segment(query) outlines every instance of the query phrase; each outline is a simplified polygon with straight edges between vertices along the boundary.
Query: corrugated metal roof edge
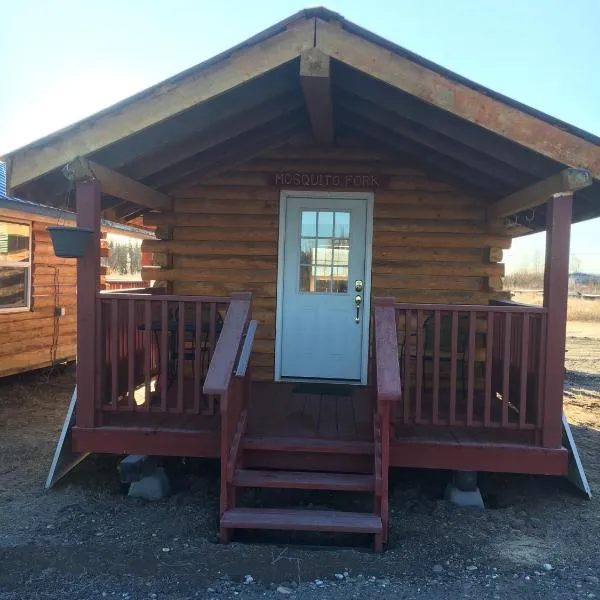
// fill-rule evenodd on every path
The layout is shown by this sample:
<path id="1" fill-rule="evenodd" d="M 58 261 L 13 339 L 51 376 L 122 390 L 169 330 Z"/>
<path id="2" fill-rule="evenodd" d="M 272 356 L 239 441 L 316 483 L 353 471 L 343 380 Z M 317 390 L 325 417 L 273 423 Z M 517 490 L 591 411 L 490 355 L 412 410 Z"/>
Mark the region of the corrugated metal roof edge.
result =
<path id="1" fill-rule="evenodd" d="M 529 114 L 551 125 L 562 129 L 595 144 L 600 145 L 600 137 L 517 101 L 476 83 L 414 53 L 351 22 L 338 13 L 324 7 L 314 7 L 303 9 L 233 47 L 129 97 L 68 126 L 3 155 L 6 159 L 23 150 L 42 146 L 51 139 L 78 127 L 86 122 L 103 116 L 137 101 L 165 85 L 171 85 L 182 79 L 199 72 L 221 61 L 245 48 L 250 47 L 283 31 L 289 24 L 302 18 L 321 18 L 325 20 L 338 20 L 346 30 L 407 58 L 448 78 L 485 94 L 507 105 Z"/>
<path id="2" fill-rule="evenodd" d="M 0 209 L 12 210 L 62 219 L 66 221 L 75 221 L 76 215 L 70 210 L 60 209 L 11 196 L 0 195 Z M 101 221 L 102 226 L 119 231 L 122 231 L 124 235 L 128 233 L 151 237 L 155 237 L 153 232 L 141 228 L 103 219 Z"/>

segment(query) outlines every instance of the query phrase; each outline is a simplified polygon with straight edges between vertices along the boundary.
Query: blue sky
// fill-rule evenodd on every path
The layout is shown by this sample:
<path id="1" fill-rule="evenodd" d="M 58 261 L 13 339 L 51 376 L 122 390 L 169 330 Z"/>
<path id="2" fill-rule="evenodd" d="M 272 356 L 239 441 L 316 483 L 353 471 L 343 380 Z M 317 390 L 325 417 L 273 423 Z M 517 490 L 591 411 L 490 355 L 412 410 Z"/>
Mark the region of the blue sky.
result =
<path id="1" fill-rule="evenodd" d="M 2 81 L 0 85 L 0 155 L 69 124 L 226 49 L 306 6 L 290 0 L 265 1 L 145 0 L 0 0 L 3 42 Z M 600 1 L 594 0 L 357 0 L 329 1 L 326 6 L 362 26 L 475 81 L 600 136 L 600 77 L 595 76 L 600 55 Z M 600 272 L 600 218 L 573 227 L 571 251 L 577 258 L 582 270 Z M 505 257 L 509 271 L 530 262 L 543 251 L 544 234 L 517 240 Z"/>

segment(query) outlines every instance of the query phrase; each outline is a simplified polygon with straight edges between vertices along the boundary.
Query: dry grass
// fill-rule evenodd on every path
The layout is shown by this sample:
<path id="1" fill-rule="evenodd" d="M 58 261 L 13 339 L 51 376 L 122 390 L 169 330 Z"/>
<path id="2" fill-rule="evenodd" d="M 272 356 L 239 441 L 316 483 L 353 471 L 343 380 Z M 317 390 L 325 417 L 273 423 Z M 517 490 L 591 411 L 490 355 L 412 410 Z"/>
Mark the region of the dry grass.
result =
<path id="1" fill-rule="evenodd" d="M 568 321 L 575 322 L 600 322 L 600 298 L 596 300 L 585 299 L 576 297 L 570 297 L 568 301 L 568 310 L 567 315 Z M 537 292 L 525 291 L 527 292 L 513 291 L 513 301 L 528 304 L 541 305 L 543 301 L 543 297 L 541 292 Z"/>

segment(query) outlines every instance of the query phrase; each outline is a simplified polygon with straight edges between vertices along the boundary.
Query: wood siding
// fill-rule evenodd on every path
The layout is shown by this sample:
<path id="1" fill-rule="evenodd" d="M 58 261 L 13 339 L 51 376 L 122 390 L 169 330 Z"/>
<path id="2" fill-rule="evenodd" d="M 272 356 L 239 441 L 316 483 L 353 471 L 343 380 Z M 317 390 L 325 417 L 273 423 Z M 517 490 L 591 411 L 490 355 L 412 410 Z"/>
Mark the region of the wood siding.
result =
<path id="1" fill-rule="evenodd" d="M 211 178 L 178 187 L 171 191 L 174 202 L 174 212 L 146 215 L 145 223 L 169 232 L 169 240 L 144 242 L 144 249 L 167 253 L 171 268 L 160 270 L 144 269 L 144 278 L 170 281 L 174 294 L 227 295 L 235 291 L 251 291 L 253 295 L 253 316 L 259 323 L 253 358 L 255 378 L 266 380 L 273 379 L 277 270 L 277 253 L 280 189 L 272 185 L 275 173 L 284 171 L 353 174 L 383 174 L 390 178 L 385 189 L 375 190 L 372 296 L 392 296 L 399 302 L 460 304 L 486 304 L 491 300 L 506 297 L 501 290 L 501 278 L 504 274 L 501 249 L 510 247 L 510 238 L 500 233 L 494 233 L 486 222 L 483 201 L 388 157 L 350 144 L 329 148 L 302 143 L 286 145 Z"/>
<path id="2" fill-rule="evenodd" d="M 50 366 L 55 362 L 75 359 L 76 331 L 76 261 L 72 259 L 62 259 L 55 256 L 47 229 L 48 223 L 35 221 L 32 225 L 32 237 L 31 310 L 20 312 L 0 312 L 0 330 L 2 334 L 2 344 L 0 344 L 0 377 L 34 369 Z M 66 315 L 59 317 L 55 315 L 55 306 L 65 307 Z"/>

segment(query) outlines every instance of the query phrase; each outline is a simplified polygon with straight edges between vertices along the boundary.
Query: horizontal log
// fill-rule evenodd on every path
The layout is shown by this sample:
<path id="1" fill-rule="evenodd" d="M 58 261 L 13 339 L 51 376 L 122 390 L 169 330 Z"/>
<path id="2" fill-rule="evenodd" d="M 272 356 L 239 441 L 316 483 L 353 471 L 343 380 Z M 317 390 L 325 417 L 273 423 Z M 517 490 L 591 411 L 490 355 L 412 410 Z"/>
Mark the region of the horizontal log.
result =
<path id="1" fill-rule="evenodd" d="M 183 213 L 153 213 L 144 215 L 144 225 L 168 225 L 180 227 L 224 227 L 231 228 L 236 227 L 252 229 L 258 228 L 263 229 L 269 229 L 278 227 L 278 221 L 275 216 L 227 214 L 223 215 Z"/>
<path id="2" fill-rule="evenodd" d="M 395 205 L 412 206 L 447 207 L 457 207 L 479 209 L 486 207 L 481 201 L 476 198 L 471 197 L 456 191 L 424 191 L 420 190 L 410 191 L 382 190 L 375 191 L 375 211 L 377 211 L 379 206 Z"/>
<path id="3" fill-rule="evenodd" d="M 416 235 L 406 234 L 398 234 L 390 232 L 376 233 L 374 243 L 375 245 L 380 244 L 387 245 L 437 248 L 486 248 L 492 246 L 502 248 L 510 248 L 512 238 L 488 234 L 479 235 L 439 234 L 420 234 Z"/>
<path id="4" fill-rule="evenodd" d="M 8 338 L 12 334 L 24 336 L 31 334 L 42 334 L 46 331 L 53 331 L 56 323 L 58 322 L 60 331 L 66 330 L 67 331 L 71 328 L 75 329 L 76 325 L 76 312 L 73 310 L 62 317 L 55 317 L 47 314 L 39 313 L 30 313 L 31 318 L 23 320 L 9 321 L 11 320 L 0 320 L 0 325 L 2 329 L 2 334 Z M 17 315 L 23 313 L 13 313 Z"/>
<path id="5" fill-rule="evenodd" d="M 277 228 L 249 230 L 228 228 L 226 227 L 197 227 L 195 228 L 178 228 L 173 231 L 173 239 L 177 241 L 221 241 L 225 240 L 237 242 L 269 242 L 276 243 L 277 237 Z"/>
<path id="6" fill-rule="evenodd" d="M 504 273 L 504 265 L 500 263 L 454 263 L 446 262 L 442 263 L 432 262 L 428 263 L 422 262 L 418 262 L 410 263 L 377 261 L 373 266 L 373 273 L 377 275 L 384 275 L 382 274 L 401 276 L 411 275 L 444 276 L 482 277 L 493 276 L 502 276 Z"/>
<path id="7" fill-rule="evenodd" d="M 9 360 L 4 360 L 0 361 L 0 376 L 5 376 L 24 371 L 28 371 L 49 366 L 52 364 L 51 356 L 48 349 L 37 350 L 29 351 L 15 355 Z M 74 360 L 76 349 L 76 343 L 67 343 L 65 344 L 60 344 L 56 350 L 56 361 L 61 362 L 67 360 Z"/>
<path id="8" fill-rule="evenodd" d="M 244 285 L 252 282 L 269 283 L 275 283 L 277 274 L 272 271 L 245 271 L 227 270 L 207 272 L 202 272 L 201 270 L 179 269 L 155 269 L 147 267 L 142 269 L 142 279 L 145 281 L 201 281 L 209 277 L 212 282 L 234 282 L 238 284 L 240 289 L 246 286 Z"/>
<path id="9" fill-rule="evenodd" d="M 456 262 L 474 262 L 481 263 L 483 259 L 483 250 L 477 248 L 473 249 L 469 248 L 445 249 L 426 249 L 412 248 L 399 250 L 398 247 L 378 245 L 373 248 L 373 261 L 381 260 L 406 262 L 431 261 Z"/>
<path id="10" fill-rule="evenodd" d="M 249 201 L 245 199 L 230 199 L 228 200 L 200 197 L 191 199 L 180 199 L 176 200 L 174 208 L 174 213 L 213 214 L 247 214 L 274 215 L 278 214 L 278 199 L 274 198 L 267 198 L 254 201 Z"/>
<path id="11" fill-rule="evenodd" d="M 175 283 L 174 294 L 191 295 L 228 296 L 235 292 L 251 292 L 253 295 L 253 306 L 256 306 L 261 298 L 273 299 L 273 307 L 275 303 L 276 285 L 271 283 L 247 282 L 243 284 L 234 281 L 217 283 L 211 282 L 183 281 L 179 281 Z"/>
<path id="12" fill-rule="evenodd" d="M 403 206 L 401 200 L 396 206 L 380 207 L 375 211 L 375 218 L 412 219 L 442 220 L 449 221 L 457 220 L 485 222 L 484 208 L 464 208 L 452 206 L 431 208 L 424 206 Z"/>
<path id="13" fill-rule="evenodd" d="M 402 290 L 451 290 L 474 291 L 482 291 L 487 278 L 474 276 L 472 277 L 456 276 L 458 277 L 425 275 L 413 276 L 408 276 L 401 274 L 378 274 L 374 268 L 374 283 L 379 287 L 384 287 L 390 289 L 396 288 Z M 440 270 L 442 272 L 446 275 L 446 271 Z"/>
<path id="14" fill-rule="evenodd" d="M 33 307 L 32 310 L 20 312 L 14 312 L 6 313 L 0 312 L 0 326 L 4 327 L 10 323 L 19 323 L 31 320 L 35 320 L 41 317 L 53 316 L 54 312 L 54 306 L 47 306 L 45 307 Z"/>
<path id="15" fill-rule="evenodd" d="M 179 190 L 173 195 L 176 200 L 187 199 L 193 199 L 203 197 L 215 200 L 219 199 L 224 200 L 279 200 L 279 190 L 274 187 L 269 188 L 263 187 L 250 187 L 242 185 L 236 185 L 234 181 L 227 184 L 220 185 L 210 184 L 194 184 Z"/>
<path id="16" fill-rule="evenodd" d="M 392 289 L 376 286 L 373 289 L 373 296 L 392 297 L 398 302 L 403 303 L 416 303 L 421 304 L 425 303 L 440 304 L 455 304 L 488 305 L 490 300 L 495 299 L 502 293 L 494 292 L 467 292 L 461 293 L 457 291 L 435 290 L 404 290 Z"/>
<path id="17" fill-rule="evenodd" d="M 242 243 L 244 242 L 232 243 L 227 241 L 213 242 L 191 241 L 157 240 L 144 240 L 142 243 L 142 252 L 169 253 L 174 255 L 191 256 L 210 256 L 214 255 L 225 256 L 243 256 L 258 257 L 262 256 L 277 257 L 277 246 L 273 243 L 251 242 Z"/>
<path id="18" fill-rule="evenodd" d="M 72 295 L 64 295 L 57 299 L 53 296 L 46 296 L 38 298 L 33 298 L 32 303 L 33 309 L 36 310 L 43 308 L 58 306 L 66 307 L 68 311 L 70 307 L 72 311 L 76 305 L 76 298 Z"/>
<path id="19" fill-rule="evenodd" d="M 438 221 L 432 220 L 418 221 L 414 221 L 407 219 L 401 219 L 393 217 L 385 218 L 377 214 L 373 224 L 373 228 L 375 232 L 391 232 L 414 233 L 455 233 L 482 234 L 486 232 L 485 225 L 482 223 L 458 221 Z"/>
<path id="20" fill-rule="evenodd" d="M 47 331 L 41 332 L 37 335 L 29 336 L 19 335 L 16 331 L 11 338 L 4 340 L 0 352 L 0 356 L 9 357 L 14 354 L 18 354 L 38 349 L 47 349 L 49 353 L 58 340 L 58 344 L 67 344 L 76 342 L 76 333 L 75 328 L 59 332 L 58 338 L 54 336 L 52 331 Z"/>
<path id="21" fill-rule="evenodd" d="M 503 279 L 502 277 L 489 277 L 488 280 L 488 286 L 490 290 L 497 291 L 502 291 L 504 286 Z"/>
<path id="22" fill-rule="evenodd" d="M 240 258 L 236 257 L 201 257 L 201 258 L 181 256 L 174 256 L 173 267 L 178 268 L 198 269 L 204 272 L 210 269 L 259 270 L 272 270 L 274 274 L 277 268 L 277 262 L 275 258 L 262 258 L 244 257 Z"/>

